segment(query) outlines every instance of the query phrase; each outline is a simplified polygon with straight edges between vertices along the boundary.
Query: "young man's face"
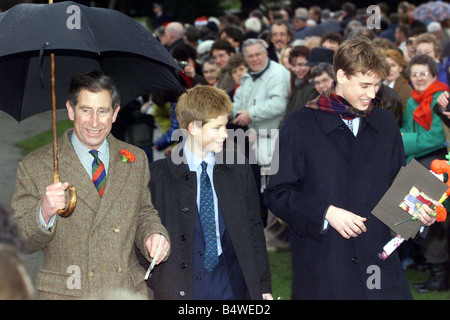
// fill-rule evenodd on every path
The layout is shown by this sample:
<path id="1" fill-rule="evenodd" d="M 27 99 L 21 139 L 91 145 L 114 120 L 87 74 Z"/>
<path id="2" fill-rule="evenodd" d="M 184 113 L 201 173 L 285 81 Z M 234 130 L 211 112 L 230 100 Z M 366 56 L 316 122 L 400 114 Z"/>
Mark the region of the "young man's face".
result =
<path id="1" fill-rule="evenodd" d="M 108 90 L 103 90 L 96 93 L 83 89 L 78 93 L 78 101 L 75 107 L 73 109 L 69 102 L 66 103 L 69 118 L 73 121 L 74 127 L 74 131 L 77 137 L 83 145 L 90 149 L 98 149 L 109 134 L 119 112 L 121 106 L 117 106 L 113 110 L 111 94 Z"/>
<path id="2" fill-rule="evenodd" d="M 376 93 L 378 92 L 381 81 L 380 77 L 373 73 L 363 74 L 359 72 L 354 75 L 348 77 L 342 69 L 339 69 L 336 75 L 337 84 L 336 85 L 336 93 L 345 99 L 356 109 L 362 111 L 368 110 L 371 100 L 375 98 Z"/>
<path id="3" fill-rule="evenodd" d="M 222 70 L 227 64 L 230 57 L 230 55 L 224 50 L 220 50 L 214 49 L 211 54 L 217 66 Z"/>

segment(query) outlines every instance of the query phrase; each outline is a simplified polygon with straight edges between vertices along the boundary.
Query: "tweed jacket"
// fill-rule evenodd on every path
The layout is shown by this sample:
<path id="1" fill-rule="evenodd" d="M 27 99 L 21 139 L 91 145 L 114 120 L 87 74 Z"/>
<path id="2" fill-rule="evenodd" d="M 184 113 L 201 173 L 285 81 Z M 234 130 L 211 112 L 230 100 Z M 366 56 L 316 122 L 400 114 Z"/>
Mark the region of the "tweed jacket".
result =
<path id="1" fill-rule="evenodd" d="M 14 218 L 25 241 L 27 253 L 43 250 L 43 261 L 36 278 L 37 297 L 44 299 L 69 299 L 97 297 L 101 298 L 103 294 L 119 290 L 148 296 L 144 278 L 145 270 L 139 265 L 134 248 L 135 244 L 148 260 L 150 258 L 144 244 L 146 238 L 153 233 L 161 233 L 169 240 L 168 233 L 161 223 L 158 213 L 152 204 L 148 185 L 150 177 L 147 157 L 141 149 L 120 141 L 109 135 L 108 139 L 110 154 L 109 170 L 103 197 L 100 197 L 89 176 L 83 167 L 72 147 L 69 136 L 72 130 L 68 129 L 58 141 L 58 151 L 60 180 L 76 187 L 77 195 L 77 203 L 73 214 L 67 218 L 56 216 L 54 225 L 47 232 L 40 224 L 38 217 L 41 200 L 47 186 L 52 183 L 53 166 L 52 159 L 52 145 L 47 145 L 26 156 L 18 165 L 17 181 L 11 207 L 15 210 Z M 122 163 L 120 149 L 127 149 L 136 156 L 135 162 Z"/>

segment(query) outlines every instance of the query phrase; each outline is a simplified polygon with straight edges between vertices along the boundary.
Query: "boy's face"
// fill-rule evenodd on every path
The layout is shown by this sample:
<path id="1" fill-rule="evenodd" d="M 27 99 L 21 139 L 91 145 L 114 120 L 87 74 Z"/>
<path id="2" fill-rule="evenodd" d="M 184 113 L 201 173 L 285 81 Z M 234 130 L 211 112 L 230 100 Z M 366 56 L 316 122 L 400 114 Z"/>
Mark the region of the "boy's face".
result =
<path id="1" fill-rule="evenodd" d="M 248 69 L 246 66 L 242 65 L 232 69 L 232 77 L 234 81 L 237 85 L 240 85 L 242 76 L 246 73 L 247 73 Z"/>
<path id="2" fill-rule="evenodd" d="M 354 75 L 348 77 L 342 69 L 339 69 L 336 75 L 337 82 L 336 87 L 336 93 L 345 99 L 356 109 L 362 111 L 368 110 L 371 100 L 375 98 L 375 96 L 378 91 L 382 79 L 374 73 L 363 74 L 359 72 Z"/>
<path id="3" fill-rule="evenodd" d="M 190 131 L 193 136 L 194 142 L 194 150 L 192 150 L 195 154 L 200 155 L 200 151 L 203 159 L 210 152 L 218 153 L 222 151 L 224 142 L 228 136 L 226 129 L 226 125 L 228 122 L 228 115 L 222 115 L 215 118 L 211 119 L 206 123 L 200 127 L 200 123 L 194 123 Z"/>
<path id="4" fill-rule="evenodd" d="M 331 88 L 333 82 L 333 78 L 332 78 L 325 72 L 324 71 L 321 75 L 314 77 L 313 81 L 314 83 L 315 88 L 318 93 L 321 94 L 325 92 Z"/>

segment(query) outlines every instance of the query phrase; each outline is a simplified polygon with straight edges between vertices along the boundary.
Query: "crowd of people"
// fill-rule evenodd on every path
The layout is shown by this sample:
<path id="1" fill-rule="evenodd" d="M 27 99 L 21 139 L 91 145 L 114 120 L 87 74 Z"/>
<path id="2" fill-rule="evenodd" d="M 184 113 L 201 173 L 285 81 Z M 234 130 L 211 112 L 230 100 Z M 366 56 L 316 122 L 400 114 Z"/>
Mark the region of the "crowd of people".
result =
<path id="1" fill-rule="evenodd" d="M 390 229 L 370 213 L 391 185 L 401 167 L 415 159 L 429 169 L 432 159 L 445 159 L 450 132 L 449 88 L 450 74 L 450 22 L 420 21 L 413 19 L 414 5 L 402 1 L 395 9 L 379 2 L 381 24 L 376 28 L 368 28 L 366 9 L 361 15 L 353 3 L 345 2 L 338 13 L 316 6 L 301 8 L 272 7 L 266 12 L 256 9 L 244 18 L 233 15 L 199 18 L 191 23 L 163 20 L 163 6 L 155 4 L 155 35 L 182 69 L 175 75 L 187 92 L 164 91 L 151 93 L 141 107 L 144 112 L 152 105 L 152 115 L 163 134 L 142 150 L 109 135 L 119 115 L 120 101 L 112 79 L 100 73 L 92 72 L 73 77 L 66 107 L 74 128 L 67 131 L 59 141 L 65 155 L 60 158 L 62 178 L 83 187 L 73 219 L 58 218 L 57 211 L 65 205 L 67 182 L 48 185 L 50 154 L 48 145 L 29 155 L 19 163 L 17 186 L 13 198 L 14 220 L 23 237 L 26 253 L 44 249 L 43 264 L 37 276 L 36 287 L 39 298 L 69 299 L 90 297 L 101 292 L 122 289 L 145 296 L 150 288 L 154 299 L 273 299 L 267 251 L 291 250 L 293 276 L 292 299 L 408 299 L 412 297 L 403 270 L 413 267 L 429 270 L 429 280 L 414 285 L 419 292 L 449 289 L 450 259 L 447 239 L 448 221 L 438 224 L 432 216 L 433 208 L 424 205 L 420 212 L 420 221 L 427 231 L 402 246 L 396 254 L 382 262 L 376 254 L 391 237 Z M 243 153 L 248 161 L 242 164 L 217 162 L 216 155 L 231 151 Z M 82 276 L 79 288 L 68 288 L 66 268 L 70 265 L 79 266 Z M 369 266 L 378 265 L 382 272 L 380 288 L 367 287 Z M 230 130 L 245 132 L 245 143 L 237 146 L 228 140 Z M 137 159 L 124 164 L 119 161 L 119 149 L 133 152 Z M 145 269 L 154 265 L 153 259 L 158 260 L 149 281 L 144 282 Z M 106 187 L 99 194 L 93 185 L 101 176 Z M 184 130 L 182 143 L 171 139 L 176 129 Z M 152 150 L 164 151 L 166 158 L 153 161 Z M 186 162 L 176 163 L 172 154 L 180 155 Z"/>
<path id="2" fill-rule="evenodd" d="M 240 18 L 234 15 L 219 17 L 202 17 L 190 23 L 167 22 L 156 29 L 155 34 L 170 52 L 177 44 L 183 44 L 177 48 L 190 47 L 193 54 L 186 60 L 196 72 L 193 82 L 185 84 L 189 89 L 198 81 L 198 77 L 204 77 L 203 83 L 225 90 L 233 101 L 234 108 L 228 124 L 229 129 L 255 129 L 255 139 L 269 150 L 256 149 L 257 165 L 253 168 L 260 195 L 261 212 L 264 222 L 267 249 L 271 251 L 289 248 L 290 244 L 287 225 L 266 208 L 263 195 L 268 182 L 267 166 L 270 166 L 277 136 L 260 135 L 261 130 L 280 129 L 288 116 L 331 88 L 336 80 L 333 70 L 333 56 L 343 41 L 364 37 L 370 40 L 389 65 L 389 71 L 377 89 L 376 96 L 382 109 L 389 110 L 394 116 L 402 137 L 406 163 L 414 158 L 429 169 L 432 159 L 444 159 L 448 151 L 447 142 L 450 136 L 447 106 L 450 76 L 450 30 L 449 21 L 425 21 L 414 18 L 415 5 L 404 1 L 393 7 L 381 2 L 377 4 L 381 14 L 378 28 L 369 28 L 367 21 L 370 15 L 365 9 L 359 9 L 351 2 L 344 3 L 338 13 L 316 6 L 301 8 L 271 7 L 265 12 L 258 9 L 251 11 L 248 17 Z M 415 285 L 420 292 L 447 289 L 449 276 L 447 238 L 448 224 L 434 224 L 426 240 L 419 246 L 415 243 L 407 243 L 400 251 L 404 269 L 414 267 L 431 269 L 431 276 L 427 282 Z M 154 149 L 171 151 L 170 131 L 155 143 Z M 159 144 L 164 137 L 167 143 Z M 176 97 L 171 102 L 175 106 Z"/>

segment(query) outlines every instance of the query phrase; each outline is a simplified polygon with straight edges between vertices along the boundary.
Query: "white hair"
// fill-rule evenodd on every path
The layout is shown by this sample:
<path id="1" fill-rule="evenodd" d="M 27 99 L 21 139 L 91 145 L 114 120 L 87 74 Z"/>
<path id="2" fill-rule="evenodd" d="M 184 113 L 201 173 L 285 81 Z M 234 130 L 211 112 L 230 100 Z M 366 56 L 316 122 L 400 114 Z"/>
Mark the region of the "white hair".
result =
<path id="1" fill-rule="evenodd" d="M 246 56 L 246 52 L 245 48 L 252 45 L 259 44 L 261 48 L 261 50 L 264 54 L 267 50 L 267 44 L 264 40 L 260 39 L 257 39 L 251 38 L 246 40 L 245 40 L 242 46 L 242 51 L 244 55 L 245 56 Z"/>
<path id="2" fill-rule="evenodd" d="M 429 23 L 427 27 L 427 32 L 432 33 L 439 31 L 441 31 L 442 30 L 441 25 L 439 22 L 434 21 L 430 23 Z"/>
<path id="3" fill-rule="evenodd" d="M 258 18 L 254 17 L 249 17 L 251 18 L 246 19 L 244 25 L 246 30 L 251 31 L 255 31 L 253 32 L 260 33 L 261 31 L 261 22 Z"/>

